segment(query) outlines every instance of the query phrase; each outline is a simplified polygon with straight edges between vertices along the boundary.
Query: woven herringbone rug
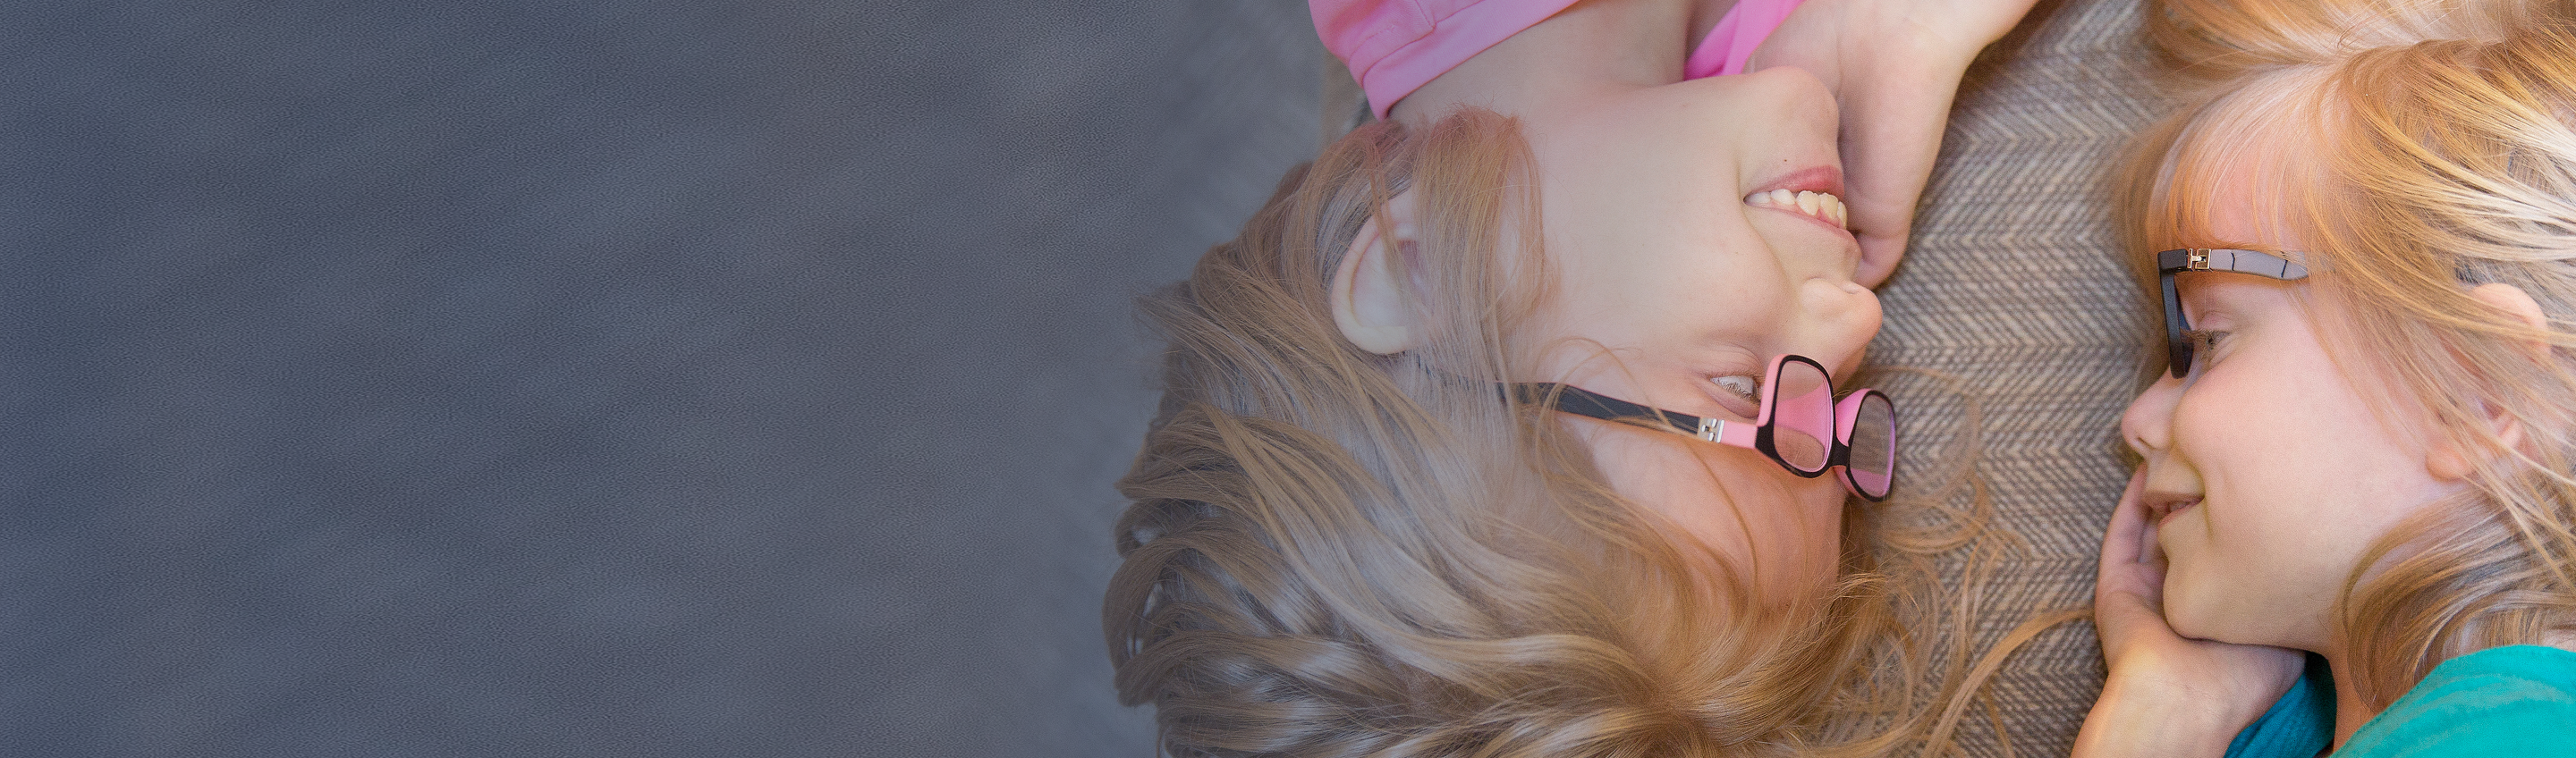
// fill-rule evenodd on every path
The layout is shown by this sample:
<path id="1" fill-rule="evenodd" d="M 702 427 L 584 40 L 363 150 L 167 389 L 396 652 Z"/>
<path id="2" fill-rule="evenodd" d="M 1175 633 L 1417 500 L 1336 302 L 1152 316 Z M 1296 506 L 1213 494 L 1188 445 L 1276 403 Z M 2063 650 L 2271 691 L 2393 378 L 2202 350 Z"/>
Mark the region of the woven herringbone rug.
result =
<path id="1" fill-rule="evenodd" d="M 2130 135 L 2158 113 L 2135 3 L 2129 0 L 2044 1 L 2020 29 L 1987 51 L 1962 87 L 1905 263 L 1881 293 L 1886 318 L 1870 362 L 1936 372 L 1947 380 L 1892 374 L 1884 383 L 1905 409 L 1907 470 L 1930 472 L 1945 466 L 1967 430 L 1963 399 L 1981 410 L 1974 455 L 1995 507 L 1996 526 L 2020 538 L 1982 585 L 1977 650 L 2039 611 L 2088 605 L 2100 534 L 2128 476 L 2116 450 L 2118 417 L 2139 384 L 2145 302 L 2122 260 L 2110 219 L 2107 172 Z M 2103 672 L 2091 626 L 2077 621 L 2046 632 L 2014 654 L 1961 730 L 1969 755 L 2065 755 Z"/>

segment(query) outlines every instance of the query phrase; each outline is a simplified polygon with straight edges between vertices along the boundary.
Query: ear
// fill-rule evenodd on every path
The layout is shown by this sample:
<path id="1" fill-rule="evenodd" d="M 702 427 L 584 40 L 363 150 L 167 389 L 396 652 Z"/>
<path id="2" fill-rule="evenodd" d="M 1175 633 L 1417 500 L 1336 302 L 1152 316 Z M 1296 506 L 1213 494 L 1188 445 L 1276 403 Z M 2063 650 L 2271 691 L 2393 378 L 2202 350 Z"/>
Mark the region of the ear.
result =
<path id="1" fill-rule="evenodd" d="M 2546 329 L 2546 317 L 2536 300 L 2518 287 L 2503 283 L 2486 283 L 2476 287 L 2469 293 L 2472 298 L 2500 312 L 2508 318 L 2536 329 Z M 2463 480 L 2474 471 L 2473 456 L 2448 439 L 2435 439 L 2428 453 L 2427 466 L 2430 473 L 2440 480 Z M 2508 448 L 2520 447 L 2524 440 L 2524 431 L 2519 422 L 2503 415 L 2489 412 L 2489 422 L 2494 425 L 2498 442 Z M 2550 356 L 2550 346 L 2545 341 L 2531 340 L 2526 347 L 2537 358 L 2545 360 Z"/>
<path id="2" fill-rule="evenodd" d="M 1411 281 L 1407 262 L 1399 252 L 1418 242 L 1412 192 L 1408 190 L 1391 198 L 1382 213 L 1365 224 L 1336 269 L 1330 287 L 1330 304 L 1335 322 L 1344 337 L 1365 351 L 1390 356 L 1416 347 L 1421 334 L 1420 314 L 1404 285 Z"/>

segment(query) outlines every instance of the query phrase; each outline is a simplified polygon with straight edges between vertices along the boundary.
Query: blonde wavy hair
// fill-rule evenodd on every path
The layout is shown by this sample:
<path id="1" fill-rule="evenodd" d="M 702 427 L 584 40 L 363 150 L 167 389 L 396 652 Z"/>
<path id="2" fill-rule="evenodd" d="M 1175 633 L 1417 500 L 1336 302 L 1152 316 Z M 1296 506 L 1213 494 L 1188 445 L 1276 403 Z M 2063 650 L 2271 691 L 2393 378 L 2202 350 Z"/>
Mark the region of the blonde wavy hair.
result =
<path id="1" fill-rule="evenodd" d="M 1872 755 L 1943 745 L 1959 708 L 1934 717 L 1923 707 L 1962 681 L 1962 656 L 1921 652 L 1965 638 L 1962 615 L 1939 603 L 1932 559 L 1972 545 L 1984 499 L 1929 492 L 1936 506 L 1847 509 L 1840 582 L 1822 596 L 1790 602 L 1759 601 L 1723 560 L 1607 487 L 1585 449 L 1547 411 L 1503 396 L 1496 383 L 1526 373 L 1532 352 L 1511 339 L 1548 294 L 1530 155 L 1513 118 L 1469 108 L 1418 131 L 1385 121 L 1355 131 L 1291 174 L 1235 240 L 1211 248 L 1186 282 L 1145 304 L 1165 337 L 1162 407 L 1120 491 L 1132 501 L 1115 528 L 1122 562 L 1106 593 L 1103 620 L 1122 702 L 1156 706 L 1161 751 L 1178 756 L 1548 756 Z M 1346 342 L 1328 310 L 1327 284 L 1363 224 L 1408 187 L 1416 194 L 1421 240 L 1397 255 L 1415 299 L 1435 322 L 1425 348 L 1382 357 Z"/>
<path id="2" fill-rule="evenodd" d="M 2450 443 L 2478 453 L 2467 492 L 2430 506 L 2372 546 L 2346 583 L 2332 627 L 2354 662 L 2336 673 L 2376 708 L 2386 707 L 2444 660 L 2488 647 L 2541 642 L 2576 629 L 2576 333 L 2576 86 L 2576 30 L 2565 2 L 2401 2 L 2394 0 L 2166 1 L 2150 17 L 2150 33 L 2183 75 L 2184 107 L 2145 133 L 2124 172 L 2124 225 L 2142 264 L 2159 248 L 2250 246 L 2208 234 L 2211 211 L 2229 198 L 2255 198 L 2257 214 L 2304 242 L 2310 263 L 2309 312 L 2332 356 L 2396 418 L 2428 419 Z M 2547 319 L 2539 329 L 2470 297 L 2472 286 L 2507 283 L 2534 297 Z M 2519 445 L 2499 434 L 2501 419 L 2520 425 Z"/>

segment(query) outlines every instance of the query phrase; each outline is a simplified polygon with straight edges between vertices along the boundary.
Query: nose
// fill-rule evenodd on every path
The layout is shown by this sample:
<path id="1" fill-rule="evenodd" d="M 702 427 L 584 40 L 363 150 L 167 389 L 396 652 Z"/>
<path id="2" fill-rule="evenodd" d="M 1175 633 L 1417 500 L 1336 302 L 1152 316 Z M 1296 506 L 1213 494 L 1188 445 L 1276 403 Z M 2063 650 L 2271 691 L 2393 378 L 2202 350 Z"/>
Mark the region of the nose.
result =
<path id="1" fill-rule="evenodd" d="M 1793 351 L 1815 351 L 1807 354 L 1826 364 L 1838 376 L 1848 376 L 1857 366 L 1865 347 L 1882 325 L 1882 308 L 1874 292 L 1846 278 L 1834 277 L 1816 277 L 1805 280 L 1800 289 L 1800 298 L 1809 319 L 1801 339 Z"/>
<path id="2" fill-rule="evenodd" d="M 2154 453 L 2168 449 L 2171 443 L 2171 420 L 2183 387 L 2183 381 L 2168 374 L 2160 374 L 2156 381 L 2138 396 L 2124 412 L 2121 422 L 2122 437 L 2132 449 L 2141 455 L 2152 458 Z"/>

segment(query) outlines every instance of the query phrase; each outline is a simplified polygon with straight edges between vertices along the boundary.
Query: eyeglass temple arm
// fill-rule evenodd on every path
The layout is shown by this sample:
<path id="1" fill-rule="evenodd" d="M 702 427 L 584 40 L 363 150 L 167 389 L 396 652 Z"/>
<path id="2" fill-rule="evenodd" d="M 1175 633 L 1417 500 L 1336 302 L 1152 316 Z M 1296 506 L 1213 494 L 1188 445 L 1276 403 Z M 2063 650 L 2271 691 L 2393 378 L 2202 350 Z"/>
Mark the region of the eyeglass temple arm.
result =
<path id="1" fill-rule="evenodd" d="M 2159 273 L 2167 274 L 2189 271 L 2214 271 L 2252 274 L 2285 281 L 2304 279 L 2309 273 L 2305 266 L 2281 257 L 2260 251 L 2233 249 L 2185 248 L 2158 252 Z"/>
<path id="2" fill-rule="evenodd" d="M 1724 419 L 1706 418 L 1651 407 L 1598 394 L 1575 386 L 1545 383 L 1520 383 L 1509 385 L 1520 402 L 1547 406 L 1554 391 L 1553 408 L 1569 413 L 1609 421 L 1641 418 L 1661 420 L 1677 431 L 1708 441 L 1750 448 L 1755 446 L 1756 425 L 1748 422 L 1730 422 Z"/>

